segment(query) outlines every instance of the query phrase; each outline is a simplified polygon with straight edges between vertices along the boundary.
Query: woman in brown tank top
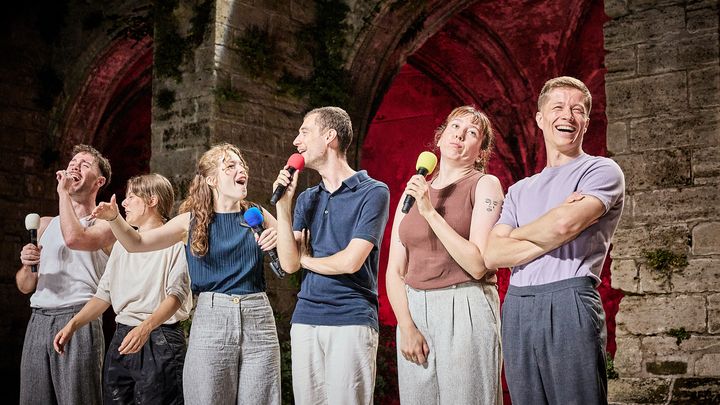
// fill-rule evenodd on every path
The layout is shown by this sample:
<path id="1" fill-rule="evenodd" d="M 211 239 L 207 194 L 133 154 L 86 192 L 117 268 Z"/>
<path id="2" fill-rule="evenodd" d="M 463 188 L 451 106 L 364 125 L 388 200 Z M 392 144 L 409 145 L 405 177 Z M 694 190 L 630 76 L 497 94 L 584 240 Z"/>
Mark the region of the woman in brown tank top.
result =
<path id="1" fill-rule="evenodd" d="M 493 404 L 502 402 L 500 375 L 502 361 L 500 349 L 499 301 L 493 269 L 485 268 L 483 254 L 489 232 L 499 218 L 503 195 L 499 180 L 495 176 L 482 174 L 493 144 L 492 129 L 487 116 L 470 105 L 453 110 L 435 133 L 435 141 L 440 153 L 439 170 L 430 183 L 421 175 L 412 176 L 404 193 L 415 197 L 416 203 L 406 215 L 401 212 L 401 203 L 397 208 L 394 219 L 386 280 L 387 293 L 397 319 L 398 371 L 401 403 L 471 403 Z"/>

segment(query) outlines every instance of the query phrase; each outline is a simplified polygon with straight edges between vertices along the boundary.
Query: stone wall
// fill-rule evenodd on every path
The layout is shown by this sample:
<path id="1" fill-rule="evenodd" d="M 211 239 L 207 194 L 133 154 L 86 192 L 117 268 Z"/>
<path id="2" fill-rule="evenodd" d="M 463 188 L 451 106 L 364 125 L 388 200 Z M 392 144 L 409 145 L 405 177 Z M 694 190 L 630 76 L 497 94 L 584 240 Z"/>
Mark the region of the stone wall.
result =
<path id="1" fill-rule="evenodd" d="M 720 401 L 720 225 L 720 69 L 718 33 L 718 3 L 714 1 L 605 1 L 609 19 L 605 27 L 608 149 L 626 174 L 626 205 L 614 242 L 613 287 L 626 293 L 617 316 L 617 351 L 614 364 L 620 378 L 610 381 L 610 400 L 619 403 L 707 403 Z"/>

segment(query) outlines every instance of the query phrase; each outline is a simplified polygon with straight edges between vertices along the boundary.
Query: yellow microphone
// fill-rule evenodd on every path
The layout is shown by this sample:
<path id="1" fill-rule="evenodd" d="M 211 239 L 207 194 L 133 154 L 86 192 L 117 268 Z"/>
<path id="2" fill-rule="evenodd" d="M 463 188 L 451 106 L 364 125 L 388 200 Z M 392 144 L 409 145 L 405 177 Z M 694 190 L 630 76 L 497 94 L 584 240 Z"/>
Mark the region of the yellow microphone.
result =
<path id="1" fill-rule="evenodd" d="M 431 174 L 434 170 L 437 164 L 437 157 L 432 152 L 424 151 L 419 156 L 417 160 L 416 166 L 417 174 L 425 176 Z M 407 214 L 414 203 L 415 202 L 415 198 L 409 195 L 406 195 L 401 211 L 406 214 Z"/>

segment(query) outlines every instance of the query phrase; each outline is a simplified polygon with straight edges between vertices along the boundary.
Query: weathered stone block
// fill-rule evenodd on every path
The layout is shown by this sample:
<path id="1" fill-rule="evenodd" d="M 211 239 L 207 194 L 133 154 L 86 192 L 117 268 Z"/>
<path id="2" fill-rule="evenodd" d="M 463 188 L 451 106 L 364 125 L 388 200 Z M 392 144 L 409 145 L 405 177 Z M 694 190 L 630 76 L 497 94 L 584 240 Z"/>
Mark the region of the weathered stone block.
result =
<path id="1" fill-rule="evenodd" d="M 649 374 L 658 375 L 682 375 L 687 373 L 688 363 L 681 361 L 655 361 L 646 363 L 646 370 Z"/>
<path id="2" fill-rule="evenodd" d="M 692 164 L 693 177 L 695 184 L 707 184 L 720 181 L 720 147 L 710 147 L 693 151 Z"/>
<path id="3" fill-rule="evenodd" d="M 634 293 L 638 293 L 638 282 L 639 282 L 637 266 L 634 260 L 613 260 L 611 267 L 612 280 L 611 281 L 612 288 L 620 290 L 624 292 Z"/>
<path id="4" fill-rule="evenodd" d="M 614 160 L 620 165 L 625 174 L 626 190 L 630 191 L 687 186 L 691 184 L 691 156 L 689 151 L 676 149 L 672 150 L 662 150 L 643 152 L 638 154 L 615 156 Z"/>
<path id="5" fill-rule="evenodd" d="M 687 110 L 686 87 L 686 72 L 674 72 L 661 75 L 606 82 L 607 112 L 609 122 L 627 117 L 641 117 L 671 111 Z"/>
<path id="6" fill-rule="evenodd" d="M 685 28 L 685 12 L 684 7 L 671 6 L 671 7 L 651 9 L 630 14 L 618 17 L 606 23 L 604 31 L 605 43 L 606 49 L 611 50 L 624 46 L 648 41 L 657 39 L 670 33 L 676 33 Z M 664 21 L 659 25 L 657 21 Z"/>
<path id="7" fill-rule="evenodd" d="M 607 148 L 609 152 L 615 155 L 628 151 L 628 142 L 629 144 L 627 125 L 625 122 L 616 122 L 614 123 L 608 124 L 607 131 Z"/>
<path id="8" fill-rule="evenodd" d="M 686 224 L 666 226 L 651 225 L 631 228 L 619 228 L 616 232 L 613 238 L 613 246 L 612 257 L 616 259 L 619 258 L 639 258 L 643 257 L 645 251 L 661 248 L 676 253 L 682 254 L 687 252 L 687 245 L 689 232 Z"/>
<path id="9" fill-rule="evenodd" d="M 720 403 L 720 379 L 716 378 L 679 378 L 675 380 L 672 392 L 672 403 L 681 404 L 715 404 Z"/>
<path id="10" fill-rule="evenodd" d="M 673 292 L 716 292 L 720 291 L 720 259 L 691 259 L 687 267 L 680 271 L 673 272 L 671 280 Z"/>
<path id="11" fill-rule="evenodd" d="M 639 192 L 634 194 L 634 219 L 636 223 L 650 222 L 654 223 L 686 221 L 691 219 L 704 220 L 718 218 L 720 214 L 720 188 L 711 186 L 702 186 L 675 190 L 671 189 L 665 190 L 658 190 L 651 192 Z"/>
<path id="12" fill-rule="evenodd" d="M 720 353 L 712 353 L 703 355 L 695 362 L 695 366 L 694 375 L 701 376 L 720 376 Z"/>
<path id="13" fill-rule="evenodd" d="M 717 2 L 714 7 L 703 8 L 694 10 L 687 10 L 687 30 L 691 33 L 704 30 L 714 30 L 717 34 L 718 22 L 718 15 Z"/>
<path id="14" fill-rule="evenodd" d="M 716 66 L 692 71 L 688 73 L 688 85 L 690 105 L 693 107 L 699 107 L 704 108 L 710 106 L 715 106 L 720 105 L 720 66 Z"/>
<path id="15" fill-rule="evenodd" d="M 631 377 L 640 375 L 642 371 L 642 354 L 640 338 L 631 336 L 624 336 L 622 337 L 617 337 L 616 340 L 617 348 L 614 359 L 614 367 L 621 377 Z"/>
<path id="16" fill-rule="evenodd" d="M 677 296 L 646 296 L 642 297 L 632 296 L 627 296 L 620 302 L 620 309 L 616 317 L 617 327 L 628 333 L 635 334 L 654 334 L 663 333 L 675 328 L 684 328 L 689 332 L 703 332 L 706 328 L 706 309 L 704 297 L 691 295 L 679 295 Z"/>
<path id="17" fill-rule="evenodd" d="M 708 222 L 704 223 L 701 223 L 692 228 L 692 254 L 697 255 L 720 254 L 720 222 Z"/>
<path id="18" fill-rule="evenodd" d="M 720 109 L 714 109 L 694 110 L 680 114 L 660 114 L 651 118 L 635 119 L 630 122 L 630 148 L 637 151 L 662 148 L 689 146 L 699 146 L 703 148 L 720 144 Z"/>
<path id="19" fill-rule="evenodd" d="M 703 64 L 718 63 L 718 34 L 713 34 L 662 43 L 640 44 L 637 48 L 637 73 L 643 75 L 661 73 L 690 68 L 695 68 Z"/>
<path id="20" fill-rule="evenodd" d="M 630 47 L 615 49 L 607 53 L 605 57 L 605 64 L 607 68 L 607 73 L 609 77 L 616 78 L 620 78 L 633 76 L 636 72 L 637 68 L 637 53 L 635 45 Z"/>
<path id="21" fill-rule="evenodd" d="M 669 394 L 672 380 L 668 378 L 621 378 L 608 381 L 608 401 L 614 403 L 662 404 L 666 402 Z"/>
<path id="22" fill-rule="evenodd" d="M 714 334 L 720 333 L 720 294 L 712 294 L 707 296 L 708 320 L 707 329 L 709 333 Z"/>
<path id="23" fill-rule="evenodd" d="M 674 272 L 668 273 L 662 273 L 650 267 L 643 263 L 639 267 L 639 273 L 638 278 L 639 282 L 638 289 L 639 293 L 668 293 L 672 291 L 671 284 L 671 277 L 675 274 Z"/>
<path id="24" fill-rule="evenodd" d="M 627 14 L 628 12 L 627 4 L 627 0 L 608 0 L 604 2 L 604 6 L 606 14 L 611 18 L 616 18 Z"/>

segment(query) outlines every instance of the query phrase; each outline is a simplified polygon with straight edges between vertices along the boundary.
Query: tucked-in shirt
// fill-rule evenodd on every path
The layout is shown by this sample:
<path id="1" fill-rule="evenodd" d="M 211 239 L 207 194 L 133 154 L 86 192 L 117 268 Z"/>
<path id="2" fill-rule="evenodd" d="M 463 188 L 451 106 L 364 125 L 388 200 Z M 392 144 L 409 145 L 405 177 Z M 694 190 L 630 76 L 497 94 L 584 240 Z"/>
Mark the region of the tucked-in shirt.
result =
<path id="1" fill-rule="evenodd" d="M 137 326 L 151 315 L 168 296 L 175 296 L 182 305 L 177 312 L 163 324 L 172 324 L 187 319 L 192 307 L 192 299 L 183 242 L 164 249 L 149 252 L 129 253 L 116 241 L 111 254 L 105 272 L 100 281 L 95 297 L 112 304 L 118 323 L 130 326 Z"/>
<path id="2" fill-rule="evenodd" d="M 399 228 L 399 234 L 400 240 L 407 250 L 407 272 L 404 282 L 412 288 L 422 290 L 442 288 L 474 280 L 450 255 L 445 247 L 427 222 L 418 211 L 417 204 L 413 206 L 401 222 Z M 453 183 L 442 188 L 437 189 L 431 186 L 428 191 L 431 203 L 440 216 L 442 216 L 452 229 L 465 239 L 469 239 L 473 209 L 475 202 L 475 192 L 478 181 L 483 175 L 479 172 L 474 172 L 465 176 Z"/>
<path id="3" fill-rule="evenodd" d="M 208 252 L 203 256 L 196 256 L 191 252 L 192 229 L 195 224 L 191 222 L 189 239 L 186 248 L 186 254 L 193 293 L 198 294 L 202 292 L 215 292 L 233 295 L 238 295 L 254 293 L 265 291 L 265 282 L 263 270 L 263 253 L 255 240 L 252 230 L 245 224 L 242 211 L 233 213 L 214 213 L 214 217 L 208 227 Z"/>
<path id="4" fill-rule="evenodd" d="M 365 325 L 378 329 L 378 307 L 377 286 L 379 251 L 389 212 L 389 191 L 386 185 L 369 177 L 365 171 L 360 171 L 344 181 L 336 191 L 330 193 L 322 183 L 306 190 L 297 198 L 293 226 L 295 231 L 306 229 L 310 230 L 313 257 L 321 258 L 331 256 L 346 248 L 352 239 L 363 239 L 373 244 L 373 249 L 355 274 L 323 275 L 303 268 L 303 277 L 297 303 L 291 323 L 332 326 Z"/>
<path id="5" fill-rule="evenodd" d="M 510 285 L 525 286 L 544 284 L 576 277 L 590 276 L 599 284 L 603 261 L 609 248 L 611 238 L 617 226 L 623 206 L 624 198 L 624 176 L 619 166 L 611 159 L 583 154 L 570 162 L 558 167 L 546 167 L 542 172 L 522 180 L 510 187 L 506 196 L 498 224 L 504 224 L 516 228 L 532 222 L 554 208 L 562 204 L 574 192 L 597 198 L 604 206 L 605 212 L 597 222 L 584 230 L 573 240 L 523 265 L 513 267 L 510 280 Z"/>
<path id="6" fill-rule="evenodd" d="M 83 251 L 70 249 L 66 245 L 60 227 L 60 216 L 53 218 L 43 233 L 38 244 L 42 246 L 38 268 L 38 281 L 36 289 L 30 300 L 31 307 L 49 309 L 62 308 L 86 303 L 95 294 L 100 278 L 104 271 L 109 256 L 101 249 L 94 251 Z M 95 221 L 83 217 L 80 221 L 82 226 L 87 227 L 93 226 Z"/>

